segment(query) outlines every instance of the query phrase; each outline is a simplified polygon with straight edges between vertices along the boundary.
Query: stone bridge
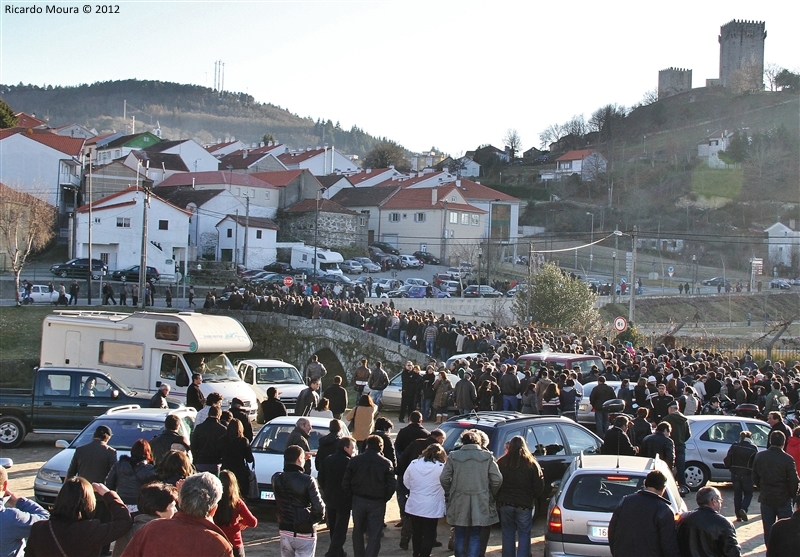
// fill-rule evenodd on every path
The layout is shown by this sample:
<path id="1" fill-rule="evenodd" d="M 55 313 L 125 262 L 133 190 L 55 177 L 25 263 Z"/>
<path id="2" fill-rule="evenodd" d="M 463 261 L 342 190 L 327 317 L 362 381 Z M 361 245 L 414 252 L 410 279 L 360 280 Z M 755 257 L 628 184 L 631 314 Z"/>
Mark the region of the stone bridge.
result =
<path id="1" fill-rule="evenodd" d="M 353 372 L 363 358 L 367 358 L 371 365 L 377 361 L 382 361 L 389 377 L 400 371 L 405 361 L 410 360 L 424 368 L 429 360 L 426 354 L 374 334 L 331 320 L 316 320 L 276 313 L 248 311 L 225 311 L 217 310 L 211 312 L 230 316 L 242 322 L 254 342 L 254 347 L 248 357 L 278 359 L 294 364 L 302 373 L 312 355 L 316 354 L 328 371 L 328 378 L 340 374 L 349 384 Z"/>

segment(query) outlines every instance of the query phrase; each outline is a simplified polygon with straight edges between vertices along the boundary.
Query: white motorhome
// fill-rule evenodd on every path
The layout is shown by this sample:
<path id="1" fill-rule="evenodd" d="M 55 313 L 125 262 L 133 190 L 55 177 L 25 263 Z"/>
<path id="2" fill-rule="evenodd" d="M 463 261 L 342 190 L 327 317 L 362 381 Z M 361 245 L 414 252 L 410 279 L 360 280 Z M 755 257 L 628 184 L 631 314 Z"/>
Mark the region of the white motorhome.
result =
<path id="1" fill-rule="evenodd" d="M 253 391 L 238 375 L 226 353 L 246 352 L 252 349 L 253 343 L 241 322 L 229 317 L 188 312 L 173 313 L 139 312 L 130 314 L 100 311 L 59 310 L 44 318 L 40 362 L 41 366 L 96 368 L 106 372 L 134 390 L 155 393 L 164 382 L 171 387 L 170 396 L 184 399 L 194 371 L 202 374 L 201 390 L 205 396 L 212 392 L 219 392 L 223 397 L 223 408 L 228 408 L 233 397 L 241 399 L 251 419 L 255 419 L 258 405 Z"/>
<path id="2" fill-rule="evenodd" d="M 314 246 L 292 247 L 291 264 L 293 268 L 309 268 L 316 269 L 319 274 L 344 275 L 339 266 L 344 260 L 340 253 L 325 249 L 320 248 L 316 248 L 316 253 Z"/>

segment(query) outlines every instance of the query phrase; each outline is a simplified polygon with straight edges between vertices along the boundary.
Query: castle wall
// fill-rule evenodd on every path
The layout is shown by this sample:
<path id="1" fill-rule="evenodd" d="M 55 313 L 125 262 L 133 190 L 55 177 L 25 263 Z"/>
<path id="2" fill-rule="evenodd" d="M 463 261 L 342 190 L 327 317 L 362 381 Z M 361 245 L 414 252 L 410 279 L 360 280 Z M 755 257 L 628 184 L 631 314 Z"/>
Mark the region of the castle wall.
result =
<path id="1" fill-rule="evenodd" d="M 658 86 L 658 99 L 660 100 L 685 91 L 691 90 L 692 86 L 692 70 L 688 69 L 676 68 L 670 68 L 659 71 Z"/>
<path id="2" fill-rule="evenodd" d="M 720 34 L 718 38 L 720 45 L 720 82 L 723 87 L 730 86 L 731 75 L 750 64 L 755 64 L 756 70 L 752 75 L 761 77 L 757 83 L 753 83 L 754 88 L 759 89 L 763 88 L 764 48 L 764 41 L 766 37 L 765 22 L 733 20 L 721 27 Z"/>

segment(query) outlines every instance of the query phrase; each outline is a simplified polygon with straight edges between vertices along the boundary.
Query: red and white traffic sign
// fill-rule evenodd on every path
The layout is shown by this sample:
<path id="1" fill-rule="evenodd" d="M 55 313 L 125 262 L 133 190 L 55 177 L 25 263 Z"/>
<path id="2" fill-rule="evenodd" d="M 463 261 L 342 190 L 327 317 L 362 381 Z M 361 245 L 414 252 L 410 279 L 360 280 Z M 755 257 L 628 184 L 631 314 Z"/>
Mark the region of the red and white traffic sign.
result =
<path id="1" fill-rule="evenodd" d="M 286 276 L 283 280 L 283 284 L 287 287 L 291 287 L 293 285 L 294 281 L 294 279 L 290 276 Z"/>
<path id="2" fill-rule="evenodd" d="M 628 323 L 627 319 L 621 316 L 614 319 L 614 329 L 619 332 L 623 332 L 627 329 Z"/>

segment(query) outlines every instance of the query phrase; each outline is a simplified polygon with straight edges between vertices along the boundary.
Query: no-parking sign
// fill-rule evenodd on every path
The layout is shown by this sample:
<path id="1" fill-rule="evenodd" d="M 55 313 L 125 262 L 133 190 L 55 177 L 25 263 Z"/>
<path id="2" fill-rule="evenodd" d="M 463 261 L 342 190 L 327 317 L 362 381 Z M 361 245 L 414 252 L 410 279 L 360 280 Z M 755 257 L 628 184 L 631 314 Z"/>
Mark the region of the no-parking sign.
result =
<path id="1" fill-rule="evenodd" d="M 624 317 L 620 316 L 614 319 L 614 329 L 619 332 L 625 331 L 628 325 L 628 321 Z"/>

